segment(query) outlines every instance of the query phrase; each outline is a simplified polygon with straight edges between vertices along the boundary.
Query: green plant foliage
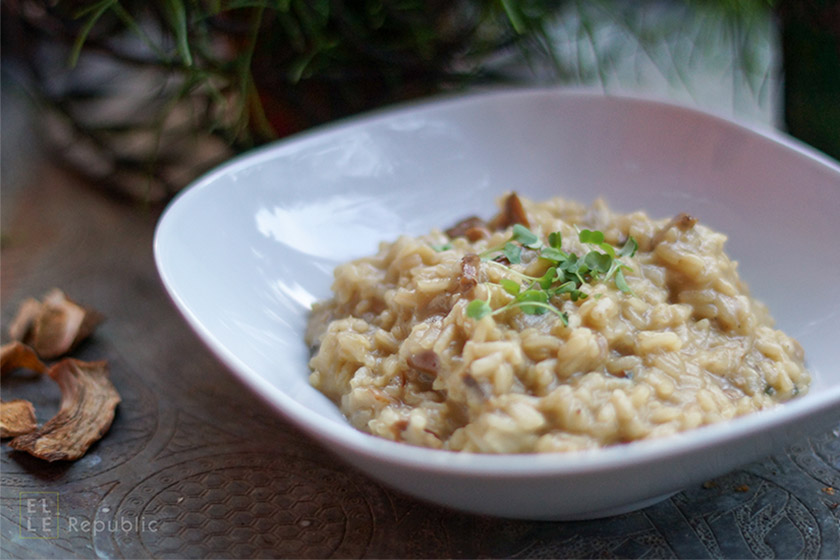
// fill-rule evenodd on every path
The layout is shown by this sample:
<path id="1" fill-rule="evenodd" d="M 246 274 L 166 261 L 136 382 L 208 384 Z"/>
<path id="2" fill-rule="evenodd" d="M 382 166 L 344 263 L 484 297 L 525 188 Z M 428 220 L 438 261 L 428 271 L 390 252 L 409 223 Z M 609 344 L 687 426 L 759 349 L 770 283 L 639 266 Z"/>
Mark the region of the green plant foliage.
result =
<path id="1" fill-rule="evenodd" d="M 233 110 L 222 111 L 229 122 L 217 122 L 210 128 L 227 132 L 229 142 L 245 147 L 336 118 L 387 103 L 460 86 L 481 76 L 486 57 L 517 45 L 530 53 L 545 53 L 546 27 L 562 2 L 493 0 L 420 0 L 343 2 L 327 0 L 268 0 L 121 2 L 114 0 L 100 0 L 80 8 L 76 2 L 61 2 L 47 8 L 69 25 L 74 44 L 68 61 L 75 64 L 84 48 L 109 48 L 120 54 L 114 43 L 121 35 L 132 34 L 147 46 L 146 62 L 160 65 L 181 78 L 186 86 L 177 95 L 213 94 L 213 98 L 231 104 L 230 92 L 235 94 Z"/>
<path id="2" fill-rule="evenodd" d="M 103 164 L 86 168 L 113 169 L 116 183 L 127 173 L 164 184 L 169 196 L 203 169 L 223 159 L 205 160 L 194 172 L 177 174 L 168 170 L 198 152 L 189 139 L 208 137 L 235 153 L 331 120 L 398 102 L 484 83 L 554 83 L 600 87 L 606 91 L 661 92 L 663 84 L 676 99 L 701 100 L 709 84 L 725 84 L 731 74 L 732 104 L 763 112 L 774 89 L 767 46 L 770 11 L 780 0 L 686 0 L 681 2 L 600 0 L 200 0 L 11 0 L 2 3 L 4 62 L 20 55 L 29 74 L 30 93 L 75 134 L 69 146 L 87 146 L 102 153 Z M 124 88 L 143 91 L 143 100 L 106 119 L 99 118 L 95 109 L 121 99 Z M 559 246 L 550 243 L 546 253 L 560 260 Z M 126 152 L 125 146 L 145 147 L 147 153 Z M 131 80 L 139 75 L 147 80 L 139 87 Z M 508 247 L 509 258 L 516 260 L 516 247 Z"/>

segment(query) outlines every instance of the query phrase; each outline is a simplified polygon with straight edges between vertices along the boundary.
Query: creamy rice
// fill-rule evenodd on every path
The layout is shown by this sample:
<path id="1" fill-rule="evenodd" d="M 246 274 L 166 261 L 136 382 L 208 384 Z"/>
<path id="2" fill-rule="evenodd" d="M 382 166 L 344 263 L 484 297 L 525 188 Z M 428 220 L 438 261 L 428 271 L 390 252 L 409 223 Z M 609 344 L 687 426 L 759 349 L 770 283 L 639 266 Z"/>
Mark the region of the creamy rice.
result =
<path id="1" fill-rule="evenodd" d="M 335 402 L 355 427 L 378 436 L 425 447 L 484 453 L 518 453 L 580 450 L 663 436 L 766 409 L 806 392 L 810 381 L 800 344 L 774 327 L 766 307 L 752 298 L 724 250 L 725 236 L 688 217 L 654 220 L 642 212 L 616 214 L 600 199 L 590 207 L 557 198 L 539 203 L 521 198 L 524 221 L 545 242 L 550 232 L 562 232 L 562 250 L 583 256 L 591 247 L 578 241 L 580 229 L 601 230 L 609 244 L 620 248 L 632 235 L 639 251 L 621 259 L 630 269 L 623 272 L 632 294 L 618 289 L 613 281 L 584 283 L 585 298 L 554 297 L 551 303 L 569 317 L 567 326 L 556 313 L 528 314 L 516 308 L 475 320 L 466 313 L 470 301 L 488 299 L 493 310 L 502 307 L 514 297 L 499 284 L 502 278 L 518 279 L 512 269 L 539 278 L 549 265 L 526 248 L 521 263 L 506 267 L 474 256 L 511 238 L 511 224 L 496 231 L 480 226 L 452 239 L 441 231 L 381 244 L 378 253 L 336 267 L 332 300 L 314 305 L 306 340 L 316 350 L 310 362 L 312 384 Z"/>

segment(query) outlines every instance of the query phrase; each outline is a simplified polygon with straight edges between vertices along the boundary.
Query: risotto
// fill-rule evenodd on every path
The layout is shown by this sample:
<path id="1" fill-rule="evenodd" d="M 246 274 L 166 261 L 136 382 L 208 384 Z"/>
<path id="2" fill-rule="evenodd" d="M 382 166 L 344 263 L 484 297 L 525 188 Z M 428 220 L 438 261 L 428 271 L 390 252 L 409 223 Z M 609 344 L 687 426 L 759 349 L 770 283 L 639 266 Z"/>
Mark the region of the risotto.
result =
<path id="1" fill-rule="evenodd" d="M 800 344 L 774 327 L 766 307 L 751 297 L 724 248 L 726 237 L 685 214 L 669 219 L 652 219 L 642 212 L 615 214 L 601 199 L 589 206 L 557 198 L 538 203 L 510 194 L 500 200 L 500 213 L 489 221 L 470 217 L 448 230 L 382 243 L 377 253 L 336 267 L 332 300 L 314 305 L 306 336 L 312 350 L 310 383 L 334 401 L 354 426 L 377 436 L 420 446 L 481 453 L 524 453 L 580 450 L 669 435 L 772 407 L 807 391 L 810 381 Z"/>

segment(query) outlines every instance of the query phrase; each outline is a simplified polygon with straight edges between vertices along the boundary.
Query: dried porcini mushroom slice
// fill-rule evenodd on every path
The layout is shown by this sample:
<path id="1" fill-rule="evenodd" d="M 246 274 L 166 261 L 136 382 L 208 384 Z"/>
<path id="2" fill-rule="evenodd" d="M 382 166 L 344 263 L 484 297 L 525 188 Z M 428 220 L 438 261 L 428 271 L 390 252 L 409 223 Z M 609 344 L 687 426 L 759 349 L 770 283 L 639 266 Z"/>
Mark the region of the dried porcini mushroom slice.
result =
<path id="1" fill-rule="evenodd" d="M 476 216 L 470 216 L 460 221 L 451 227 L 445 230 L 446 235 L 451 238 L 462 237 L 468 237 L 471 241 L 475 241 L 474 237 L 481 238 L 480 235 L 486 236 L 488 234 L 486 221 Z"/>
<path id="2" fill-rule="evenodd" d="M 52 366 L 46 373 L 59 384 L 62 395 L 59 412 L 38 430 L 15 438 L 8 444 L 13 448 L 48 461 L 65 460 L 74 460 L 83 456 L 90 446 L 101 438 L 109 429 L 113 420 L 116 407 L 122 399 L 110 381 L 107 361 L 85 362 L 70 358 L 66 358 Z"/>
<path id="3" fill-rule="evenodd" d="M 512 192 L 505 200 L 501 212 L 494 217 L 489 224 L 493 229 L 502 230 L 515 224 L 520 224 L 529 229 L 530 225 L 527 215 L 520 199 L 516 193 Z"/>
<path id="4" fill-rule="evenodd" d="M 11 338 L 16 341 L 22 341 L 27 338 L 40 312 L 41 307 L 41 303 L 33 298 L 28 298 L 20 304 L 16 315 L 12 320 L 8 327 L 8 331 Z"/>
<path id="5" fill-rule="evenodd" d="M 478 283 L 478 274 L 481 261 L 479 255 L 473 253 L 469 253 L 462 258 L 461 263 L 461 272 L 458 276 L 457 291 L 462 293 L 466 293 L 473 289 Z"/>
<path id="6" fill-rule="evenodd" d="M 67 297 L 61 290 L 56 288 L 48 292 L 44 297 L 42 302 L 29 298 L 22 303 L 16 316 L 9 326 L 9 333 L 12 339 L 20 341 L 31 346 L 40 357 L 47 360 L 57 358 L 67 353 L 91 334 L 96 327 L 104 318 L 100 313 L 83 307 Z"/>
<path id="7" fill-rule="evenodd" d="M 21 399 L 16 399 L 11 401 L 0 401 L 0 438 L 7 438 L 14 437 L 29 433 L 37 429 L 37 424 L 34 407 L 31 402 Z"/>
<path id="8" fill-rule="evenodd" d="M 16 437 L 34 431 L 37 427 L 34 407 L 31 402 L 20 399 L 9 401 L 0 401 L 0 438 Z M 38 357 L 32 348 L 17 341 L 3 345 L 0 349 L 0 376 L 4 376 L 9 373 L 18 369 L 28 369 L 41 374 L 46 370 L 46 366 Z"/>
<path id="9" fill-rule="evenodd" d="M 515 224 L 520 224 L 529 229 L 530 225 L 525 209 L 516 192 L 512 192 L 506 197 L 501 211 L 488 222 L 476 216 L 470 216 L 460 221 L 453 226 L 445 230 L 446 235 L 451 238 L 464 237 L 473 242 L 489 237 L 491 230 L 503 230 Z"/>
<path id="10" fill-rule="evenodd" d="M 38 357 L 35 351 L 30 347 L 18 341 L 14 341 L 3 345 L 0 349 L 0 376 L 4 376 L 13 371 L 19 369 L 28 369 L 40 373 L 44 373 L 46 366 Z"/>
<path id="11" fill-rule="evenodd" d="M 651 239 L 651 246 L 655 247 L 661 243 L 668 231 L 676 227 L 678 229 L 684 232 L 694 227 L 698 221 L 697 218 L 686 213 L 683 212 L 678 214 L 655 233 Z"/>

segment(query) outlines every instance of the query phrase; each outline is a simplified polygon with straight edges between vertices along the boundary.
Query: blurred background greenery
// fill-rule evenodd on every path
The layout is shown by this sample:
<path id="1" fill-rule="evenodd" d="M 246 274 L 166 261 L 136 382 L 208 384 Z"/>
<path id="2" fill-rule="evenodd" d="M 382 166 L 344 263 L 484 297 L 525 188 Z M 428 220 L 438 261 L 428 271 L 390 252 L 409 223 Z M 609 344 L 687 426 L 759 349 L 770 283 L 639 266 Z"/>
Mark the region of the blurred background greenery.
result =
<path id="1" fill-rule="evenodd" d="M 135 0 L 4 0 L 2 7 L 3 75 L 35 102 L 53 152 L 117 196 L 154 203 L 166 201 L 195 176 L 235 153 L 322 123 L 399 102 L 472 88 L 500 85 L 564 85 L 674 99 L 740 119 L 778 127 L 840 159 L 840 0 L 358 0 L 171 0 L 147 2 Z"/>

